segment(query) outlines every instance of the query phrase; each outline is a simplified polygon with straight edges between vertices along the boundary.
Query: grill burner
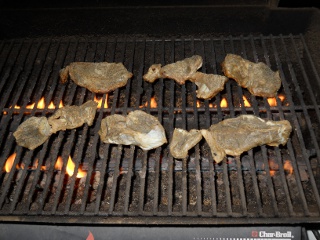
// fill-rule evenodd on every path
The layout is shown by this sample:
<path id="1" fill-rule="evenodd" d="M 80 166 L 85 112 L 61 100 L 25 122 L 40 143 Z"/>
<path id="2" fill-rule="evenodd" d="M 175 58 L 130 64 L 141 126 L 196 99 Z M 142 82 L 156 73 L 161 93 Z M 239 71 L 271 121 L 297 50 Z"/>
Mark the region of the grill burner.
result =
<path id="1" fill-rule="evenodd" d="M 17 153 L 11 171 L 0 173 L 0 212 L 2 219 L 10 221 L 58 222 L 97 223 L 194 223 L 194 219 L 200 223 L 220 222 L 221 218 L 226 223 L 298 223 L 315 222 L 319 220 L 320 200 L 319 163 L 320 159 L 319 140 L 320 113 L 319 108 L 319 93 L 320 79 L 302 35 L 261 36 L 257 37 L 250 36 L 192 39 L 148 39 L 76 38 L 72 37 L 6 40 L 0 41 L 0 93 L 1 124 L 0 133 L 0 165 L 3 170 L 9 155 Z M 207 144 L 203 140 L 191 151 L 188 160 L 176 161 L 169 154 L 168 145 L 146 152 L 137 147 L 109 145 L 100 142 L 98 132 L 102 118 L 115 113 L 123 114 L 139 108 L 157 117 L 164 126 L 169 141 L 176 126 L 188 130 L 205 128 L 224 119 L 244 114 L 254 114 L 259 117 L 276 120 L 288 119 L 293 127 L 293 134 L 285 147 L 258 147 L 241 155 L 241 159 L 229 158 L 220 165 L 214 164 Z M 273 70 L 280 69 L 282 84 L 275 106 L 270 106 L 267 99 L 255 97 L 231 80 L 227 82 L 226 89 L 211 100 L 196 100 L 196 86 L 189 82 L 179 87 L 173 80 L 161 79 L 153 84 L 145 83 L 141 77 L 152 63 L 167 64 L 197 54 L 202 56 L 204 60 L 202 71 L 208 73 L 222 74 L 220 64 L 227 53 L 234 53 L 250 60 L 266 62 Z M 12 134 L 21 122 L 32 116 L 49 116 L 56 110 L 47 108 L 51 100 L 57 110 L 61 100 L 66 105 L 79 105 L 95 97 L 102 98 L 102 106 L 97 112 L 95 121 L 92 127 L 85 126 L 53 135 L 44 145 L 32 151 L 17 146 Z M 127 86 L 107 95 L 96 95 L 70 82 L 65 85 L 58 83 L 58 71 L 72 61 L 123 62 L 127 69 L 134 74 Z M 75 164 L 73 177 L 65 173 L 69 155 Z M 26 109 L 30 103 L 38 103 L 44 95 L 45 109 Z M 54 168 L 59 155 L 63 160 L 62 170 Z M 78 169 L 86 172 L 86 177 L 77 178 Z M 156 100 L 157 108 L 152 108 L 150 102 Z M 220 106 L 223 99 L 227 102 L 227 106 Z M 288 162 L 292 169 L 285 168 Z M 109 107 L 105 108 L 105 100 Z"/>

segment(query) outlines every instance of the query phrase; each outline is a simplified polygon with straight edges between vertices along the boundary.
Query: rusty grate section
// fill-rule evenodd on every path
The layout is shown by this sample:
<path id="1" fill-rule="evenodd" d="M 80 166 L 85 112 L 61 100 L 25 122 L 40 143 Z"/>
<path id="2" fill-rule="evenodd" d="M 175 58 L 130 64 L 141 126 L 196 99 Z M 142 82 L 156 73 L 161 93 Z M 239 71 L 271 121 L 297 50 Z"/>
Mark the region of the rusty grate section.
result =
<path id="1" fill-rule="evenodd" d="M 75 218 L 75 222 L 106 223 L 137 223 L 146 222 L 178 224 L 187 220 L 194 224 L 194 218 L 199 223 L 218 223 L 221 218 L 230 223 L 246 223 L 248 217 L 257 223 L 312 222 L 319 221 L 320 201 L 320 167 L 319 133 L 320 121 L 320 79 L 303 36 L 248 36 L 195 39 L 147 39 L 77 38 L 29 39 L 7 40 L 0 42 L 0 169 L 0 218 L 4 220 L 28 221 L 64 222 L 69 218 Z M 287 145 L 283 147 L 258 147 L 245 153 L 238 159 L 230 157 L 218 165 L 213 162 L 208 146 L 203 139 L 190 153 L 189 158 L 182 161 L 175 160 L 169 153 L 167 145 L 148 151 L 142 151 L 139 147 L 108 145 L 100 142 L 98 132 L 102 118 L 115 113 L 125 114 L 135 109 L 141 109 L 157 117 L 164 126 L 169 141 L 175 127 L 190 129 L 208 128 L 211 124 L 242 114 L 253 114 L 260 117 L 275 120 L 288 119 L 293 127 L 293 132 Z M 145 83 L 141 77 L 152 63 L 170 63 L 199 53 L 204 59 L 202 72 L 222 74 L 220 64 L 228 52 L 238 54 L 252 61 L 263 61 L 274 69 L 279 69 L 282 80 L 282 86 L 277 97 L 272 100 L 251 96 L 247 90 L 240 87 L 232 80 L 227 83 L 225 90 L 209 101 L 196 99 L 196 86 L 190 82 L 180 87 L 172 80 L 162 79 L 153 84 Z M 102 104 L 96 114 L 94 125 L 57 133 L 51 136 L 47 142 L 33 151 L 17 146 L 12 134 L 20 123 L 32 116 L 49 116 L 61 105 L 79 105 L 90 99 L 100 99 Z M 106 95 L 96 95 L 70 81 L 66 85 L 58 82 L 59 69 L 74 61 L 121 62 L 135 75 L 126 86 Z M 10 172 L 4 169 L 8 159 L 14 152 L 16 155 Z M 69 155 L 75 164 L 73 175 L 69 175 L 67 166 Z M 63 167 L 57 168 L 56 162 L 60 155 Z M 77 178 L 78 171 L 85 171 L 85 177 Z M 39 105 L 39 101 L 44 101 L 44 106 Z"/>

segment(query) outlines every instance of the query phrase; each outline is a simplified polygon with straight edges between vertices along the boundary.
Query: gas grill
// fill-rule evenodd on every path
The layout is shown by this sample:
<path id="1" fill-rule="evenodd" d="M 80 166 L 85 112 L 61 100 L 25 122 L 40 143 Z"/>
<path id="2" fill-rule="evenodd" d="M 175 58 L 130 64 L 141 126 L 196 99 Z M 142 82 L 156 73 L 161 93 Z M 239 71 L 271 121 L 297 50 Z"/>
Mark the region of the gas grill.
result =
<path id="1" fill-rule="evenodd" d="M 282 226 L 314 228 L 320 222 L 320 151 L 319 147 L 320 105 L 319 49 L 316 39 L 320 34 L 318 23 L 319 11 L 315 9 L 279 10 L 267 7 L 244 7 L 235 9 L 227 7 L 197 8 L 181 7 L 176 10 L 182 18 L 193 11 L 204 13 L 203 19 L 211 19 L 214 28 L 218 22 L 222 24 L 216 33 L 207 25 L 187 30 L 187 23 L 183 23 L 174 34 L 164 17 L 164 26 L 157 26 L 162 36 L 148 28 L 167 11 L 170 19 L 174 11 L 171 7 L 167 9 L 159 8 L 132 8 L 130 16 L 139 13 L 148 15 L 137 19 L 138 24 L 152 15 L 156 17 L 151 22 L 122 34 L 112 24 L 105 34 L 96 30 L 104 24 L 93 25 L 96 35 L 82 26 L 72 30 L 72 19 L 78 12 L 93 13 L 93 9 L 46 10 L 42 12 L 34 10 L 2 10 L 2 39 L 0 43 L 0 168 L 0 220 L 4 223 L 42 225 L 59 224 L 73 229 L 80 225 L 93 229 L 98 225 L 116 229 L 125 224 L 131 227 L 140 225 L 176 227 L 181 226 L 237 227 L 244 226 L 251 230 L 255 226 Z M 189 157 L 183 160 L 174 159 L 170 154 L 168 144 L 150 151 L 144 151 L 138 147 L 101 143 L 98 133 L 102 119 L 112 114 L 126 114 L 138 108 L 158 118 L 165 129 L 169 143 L 175 128 L 192 129 L 207 129 L 212 124 L 244 114 L 252 114 L 265 119 L 290 121 L 293 130 L 287 145 L 277 147 L 261 146 L 244 153 L 239 157 L 228 156 L 221 164 L 216 164 L 204 139 L 189 151 Z M 232 80 L 228 81 L 223 91 L 210 100 L 196 99 L 196 84 L 189 82 L 181 86 L 168 79 L 160 79 L 152 84 L 143 81 L 142 76 L 153 63 L 168 64 L 196 54 L 203 57 L 202 72 L 223 75 L 220 65 L 227 53 L 234 53 L 254 62 L 264 62 L 274 70 L 279 70 L 283 85 L 275 98 L 255 97 Z M 56 133 L 41 146 L 32 151 L 16 145 L 13 133 L 22 122 L 33 116 L 48 116 L 64 105 L 80 105 L 89 100 L 99 102 L 94 124 Z M 59 70 L 74 61 L 97 62 L 122 62 L 133 75 L 126 86 L 106 94 L 94 94 L 70 81 L 65 84 L 59 83 Z M 119 15 L 128 9 L 117 9 L 102 8 L 89 21 L 96 21 L 103 12 Z M 220 9 L 222 13 L 242 11 L 242 15 L 233 20 L 218 12 L 216 17 L 210 17 L 210 11 Z M 20 25 L 31 24 L 32 28 L 23 29 L 10 21 L 15 17 L 23 18 L 38 13 Z M 301 23 L 294 27 L 275 26 L 273 21 L 279 20 L 282 13 L 285 25 L 290 20 Z M 45 24 L 39 20 L 55 13 L 59 16 L 58 24 L 54 25 L 53 20 L 47 19 Z M 112 20 L 121 29 L 125 23 L 132 25 L 128 20 Z M 250 22 L 250 18 L 264 23 L 261 28 Z M 235 28 L 235 34 L 231 34 L 232 24 Z M 66 28 L 61 26 L 59 22 L 65 22 Z M 301 15 L 303 20 L 294 20 Z M 10 24 L 13 29 L 7 32 Z"/>

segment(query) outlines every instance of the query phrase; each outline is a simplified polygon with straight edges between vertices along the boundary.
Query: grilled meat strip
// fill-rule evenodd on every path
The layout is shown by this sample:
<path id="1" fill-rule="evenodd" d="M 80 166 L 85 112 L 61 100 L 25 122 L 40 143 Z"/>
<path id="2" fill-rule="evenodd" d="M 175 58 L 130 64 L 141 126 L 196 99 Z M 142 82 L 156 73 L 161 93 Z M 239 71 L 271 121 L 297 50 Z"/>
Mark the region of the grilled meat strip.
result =
<path id="1" fill-rule="evenodd" d="M 114 63 L 102 62 L 98 63 L 88 62 L 73 62 L 64 68 L 60 70 L 60 78 L 62 83 L 66 82 L 69 76 L 78 86 L 84 87 L 91 91 L 95 93 L 105 93 L 109 92 L 126 85 L 129 78 L 130 78 L 134 75 L 127 70 L 122 63 Z"/>
<path id="2" fill-rule="evenodd" d="M 198 130 L 193 129 L 189 131 L 189 132 L 183 129 L 177 128 L 175 128 L 170 146 L 170 151 L 171 155 L 175 158 L 182 159 L 187 157 L 188 155 L 188 151 L 193 147 L 202 139 L 202 135 L 200 131 Z"/>
<path id="3" fill-rule="evenodd" d="M 18 145 L 29 149 L 32 150 L 41 145 L 50 137 L 52 133 L 51 128 L 46 117 L 31 117 L 19 125 L 17 129 L 13 134 L 15 138 Z"/>
<path id="4" fill-rule="evenodd" d="M 231 54 L 227 54 L 222 64 L 222 68 L 224 73 L 227 77 L 232 78 L 241 86 L 248 89 L 250 93 L 256 96 L 267 97 L 275 97 L 277 92 L 281 86 L 281 81 L 279 71 L 273 72 L 266 64 L 261 62 L 255 63 L 249 61 L 237 55 Z"/>
<path id="5" fill-rule="evenodd" d="M 57 131 L 69 129 L 73 129 L 81 126 L 85 123 L 87 123 L 90 127 L 93 123 L 97 107 L 97 103 L 91 100 L 79 106 L 66 106 L 57 110 L 51 117 L 49 117 L 48 121 L 52 128 L 52 133 L 56 133 Z"/>
<path id="6" fill-rule="evenodd" d="M 198 88 L 196 92 L 197 94 L 197 98 L 208 99 L 210 99 L 224 89 L 224 86 L 228 79 L 227 77 L 213 74 L 206 74 L 201 72 L 197 72 L 191 76 L 190 79 L 193 82 L 198 86 Z"/>
<path id="7" fill-rule="evenodd" d="M 137 111 L 130 112 L 126 117 L 121 115 L 117 114 L 112 115 L 105 118 L 101 121 L 101 127 L 99 131 L 100 139 L 105 143 L 109 143 L 129 145 L 136 145 L 145 150 L 149 150 L 160 146 L 167 142 L 164 129 L 160 123 L 157 118 L 140 110 L 135 110 Z"/>
<path id="8" fill-rule="evenodd" d="M 187 80 L 202 66 L 202 57 L 197 55 L 193 56 L 185 59 L 174 63 L 168 64 L 162 67 L 161 68 L 161 64 L 154 64 L 150 67 L 148 71 L 143 77 L 144 80 L 153 83 L 156 79 L 161 78 L 167 78 L 175 80 L 178 83 L 182 85 Z"/>
<path id="9" fill-rule="evenodd" d="M 227 119 L 217 124 L 213 124 L 208 130 L 201 130 L 201 132 L 210 147 L 213 158 L 217 163 L 221 162 L 226 155 L 239 156 L 244 152 L 261 145 L 266 144 L 270 146 L 277 146 L 280 144 L 284 145 L 286 144 L 292 129 L 290 122 L 286 120 L 278 121 L 264 120 L 252 115 L 242 115 L 236 118 Z"/>

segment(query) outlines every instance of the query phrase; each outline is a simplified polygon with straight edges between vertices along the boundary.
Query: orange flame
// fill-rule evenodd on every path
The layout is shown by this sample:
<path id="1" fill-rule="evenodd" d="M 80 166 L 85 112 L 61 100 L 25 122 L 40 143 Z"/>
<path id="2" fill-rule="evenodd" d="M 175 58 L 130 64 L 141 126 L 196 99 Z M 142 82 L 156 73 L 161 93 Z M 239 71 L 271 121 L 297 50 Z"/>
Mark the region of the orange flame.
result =
<path id="1" fill-rule="evenodd" d="M 285 160 L 284 163 L 284 169 L 287 173 L 292 174 L 293 174 L 293 168 L 291 162 L 289 160 Z"/>
<path id="2" fill-rule="evenodd" d="M 70 156 L 69 156 L 67 164 L 66 170 L 69 176 L 72 176 L 74 172 L 75 167 L 75 163 L 72 160 Z M 77 178 L 81 178 L 85 177 L 87 173 L 80 168 L 78 170 L 77 177 L 76 175 Z"/>
<path id="3" fill-rule="evenodd" d="M 45 100 L 43 96 L 39 101 L 37 105 L 37 108 L 40 109 L 44 109 L 45 107 Z"/>
<path id="4" fill-rule="evenodd" d="M 223 98 L 220 103 L 220 105 L 223 109 L 224 108 L 228 107 L 228 104 L 226 98 Z"/>
<path id="5" fill-rule="evenodd" d="M 95 95 L 94 97 L 94 101 L 98 103 L 97 108 L 101 108 L 102 106 L 102 100 L 104 99 L 100 98 L 102 99 L 98 99 Z M 108 98 L 108 95 L 106 95 L 105 103 L 104 104 L 104 108 L 108 108 L 108 104 L 107 102 Z"/>
<path id="6" fill-rule="evenodd" d="M 272 107 L 277 106 L 277 103 L 276 98 L 267 98 L 267 100 L 270 106 Z M 282 103 L 285 99 L 285 96 L 284 95 L 280 95 L 278 96 Z"/>
<path id="7" fill-rule="evenodd" d="M 244 106 L 247 107 L 251 107 L 251 105 L 245 96 L 243 96 Z"/>
<path id="8" fill-rule="evenodd" d="M 44 109 L 45 107 L 45 100 L 43 96 L 39 101 L 37 105 L 37 109 Z M 35 107 L 35 103 L 33 103 L 28 105 L 27 104 L 26 109 L 33 109 Z M 55 106 L 53 102 L 51 101 L 48 106 L 48 109 L 55 109 Z M 64 106 L 62 100 L 61 100 L 59 104 L 59 108 L 62 108 Z M 21 107 L 17 105 L 16 106 L 15 104 L 14 109 L 21 109 Z"/>
<path id="9" fill-rule="evenodd" d="M 150 100 L 150 108 L 157 108 L 157 103 L 155 99 L 155 97 L 152 97 Z M 148 106 L 148 102 L 146 102 L 146 103 L 140 106 L 140 108 L 147 107 Z"/>
<path id="10" fill-rule="evenodd" d="M 209 103 L 209 107 L 212 108 L 214 107 L 213 103 Z"/>
<path id="11" fill-rule="evenodd" d="M 198 99 L 196 104 L 198 109 L 200 106 L 201 105 L 199 100 Z"/>
<path id="12" fill-rule="evenodd" d="M 275 175 L 276 171 L 274 170 L 270 170 L 270 176 L 273 177 Z"/>
<path id="13" fill-rule="evenodd" d="M 61 170 L 63 165 L 63 161 L 61 156 L 59 156 L 56 161 L 55 165 L 54 169 L 55 167 L 55 170 Z"/>
<path id="14" fill-rule="evenodd" d="M 8 174 L 11 170 L 16 156 L 16 153 L 12 153 L 14 154 L 10 155 L 6 161 L 5 166 L 5 170 Z"/>

